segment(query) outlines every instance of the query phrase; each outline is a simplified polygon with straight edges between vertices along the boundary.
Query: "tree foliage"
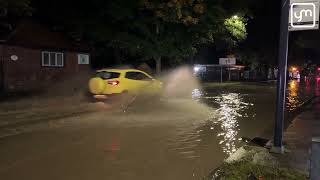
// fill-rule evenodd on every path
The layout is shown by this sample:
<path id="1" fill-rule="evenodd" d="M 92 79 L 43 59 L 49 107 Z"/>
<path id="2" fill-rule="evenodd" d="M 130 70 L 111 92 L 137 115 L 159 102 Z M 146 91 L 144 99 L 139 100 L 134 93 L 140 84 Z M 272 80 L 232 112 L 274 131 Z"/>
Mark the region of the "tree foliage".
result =
<path id="1" fill-rule="evenodd" d="M 234 46 L 237 41 L 245 40 L 246 34 L 245 24 L 242 17 L 234 21 L 227 21 L 226 19 L 231 16 L 223 8 L 219 1 L 211 1 L 173 0 L 168 2 L 166 1 L 148 1 L 144 0 L 140 6 L 140 11 L 142 11 L 149 16 L 143 16 L 143 20 L 139 18 L 135 21 L 139 26 L 129 26 L 135 28 L 136 32 L 141 31 L 144 36 L 141 37 L 131 33 L 130 36 L 134 36 L 132 43 L 129 43 L 131 38 L 127 39 L 121 39 L 116 42 L 122 42 L 127 44 L 126 48 L 133 52 L 140 54 L 148 58 L 158 56 L 177 57 L 184 57 L 194 55 L 200 45 L 208 43 L 213 43 L 217 40 L 223 40 Z M 142 44 L 137 46 L 135 43 Z M 149 27 L 145 25 L 149 23 Z"/>
<path id="2" fill-rule="evenodd" d="M 30 0 L 0 0 L 0 4 L 1 16 L 14 15 L 26 15 L 24 14 L 30 11 Z"/>
<path id="3" fill-rule="evenodd" d="M 236 15 L 226 19 L 224 25 L 225 23 L 226 28 L 233 36 L 235 38 L 240 41 L 245 40 L 247 35 L 246 30 L 246 24 L 244 18 L 240 17 L 238 17 Z"/>
<path id="4" fill-rule="evenodd" d="M 0 37 L 4 36 L 7 32 L 11 32 L 9 31 L 13 30 L 14 22 L 20 18 L 21 17 L 31 15 L 31 12 L 32 10 L 30 6 L 30 1 L 28 0 L 0 0 Z"/>
<path id="5" fill-rule="evenodd" d="M 118 0 L 78 0 L 76 3 L 72 0 L 31 0 L 35 16 L 42 20 L 63 28 L 70 33 L 73 38 L 80 39 L 84 39 L 92 44 L 92 46 L 100 50 L 109 47 L 120 49 L 130 55 L 141 57 L 141 59 L 150 59 L 159 57 L 176 58 L 182 58 L 194 55 L 200 45 L 211 43 L 220 40 L 227 42 L 232 46 L 246 38 L 245 19 L 240 17 L 236 21 L 231 18 L 234 14 L 238 13 L 238 9 L 243 9 L 240 0 L 231 0 L 229 4 L 222 0 L 142 0 L 138 1 Z M 28 0 L 13 0 L 15 1 L 28 2 Z"/>

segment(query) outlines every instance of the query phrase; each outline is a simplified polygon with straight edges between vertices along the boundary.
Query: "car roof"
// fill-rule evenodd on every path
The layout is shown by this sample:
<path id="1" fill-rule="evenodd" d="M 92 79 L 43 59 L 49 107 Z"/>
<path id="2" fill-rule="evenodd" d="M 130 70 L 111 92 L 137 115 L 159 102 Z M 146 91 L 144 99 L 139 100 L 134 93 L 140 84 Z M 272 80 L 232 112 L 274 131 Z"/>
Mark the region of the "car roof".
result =
<path id="1" fill-rule="evenodd" d="M 147 75 L 147 73 L 137 69 L 101 69 L 96 71 L 97 72 L 104 72 L 102 71 L 115 72 L 121 73 L 130 72 L 139 72 L 146 73 Z"/>

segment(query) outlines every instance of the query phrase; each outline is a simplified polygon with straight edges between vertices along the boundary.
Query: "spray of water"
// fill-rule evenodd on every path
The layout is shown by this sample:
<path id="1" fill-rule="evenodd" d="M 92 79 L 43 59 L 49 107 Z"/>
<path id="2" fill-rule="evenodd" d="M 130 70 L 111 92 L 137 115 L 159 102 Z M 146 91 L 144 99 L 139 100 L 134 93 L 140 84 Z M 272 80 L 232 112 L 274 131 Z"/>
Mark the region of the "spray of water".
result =
<path id="1" fill-rule="evenodd" d="M 199 82 L 194 76 L 192 71 L 190 67 L 186 66 L 182 67 L 178 68 L 169 73 L 162 77 L 165 86 L 164 89 L 164 96 L 174 98 L 192 98 L 192 94 L 193 90 L 201 88 Z"/>

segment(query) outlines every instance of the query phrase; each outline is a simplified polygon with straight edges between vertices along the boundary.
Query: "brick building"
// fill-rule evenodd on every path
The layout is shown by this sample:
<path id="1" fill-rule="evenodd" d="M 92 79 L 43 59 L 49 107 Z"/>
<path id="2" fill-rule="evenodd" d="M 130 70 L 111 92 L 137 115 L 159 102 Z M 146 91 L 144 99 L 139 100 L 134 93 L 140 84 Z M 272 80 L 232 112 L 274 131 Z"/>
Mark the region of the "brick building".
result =
<path id="1" fill-rule="evenodd" d="M 89 71 L 90 67 L 90 59 L 89 48 L 85 44 L 73 41 L 69 39 L 63 34 L 59 32 L 53 31 L 40 24 L 29 21 L 25 21 L 17 25 L 15 29 L 0 40 L 0 91 L 28 91 L 38 89 L 54 83 L 58 80 L 63 79 L 84 71 Z"/>

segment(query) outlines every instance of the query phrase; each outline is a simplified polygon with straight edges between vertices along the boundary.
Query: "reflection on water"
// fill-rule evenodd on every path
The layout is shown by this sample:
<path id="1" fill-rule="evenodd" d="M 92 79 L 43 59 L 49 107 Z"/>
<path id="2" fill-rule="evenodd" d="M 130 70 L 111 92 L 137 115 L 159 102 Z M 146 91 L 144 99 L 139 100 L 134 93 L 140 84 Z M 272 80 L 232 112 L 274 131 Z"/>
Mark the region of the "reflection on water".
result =
<path id="1" fill-rule="evenodd" d="M 201 97 L 204 93 L 198 90 L 193 90 L 193 98 L 197 100 L 200 98 L 207 102 L 211 104 L 215 104 L 217 108 L 213 114 L 211 118 L 213 123 L 212 127 L 209 128 L 217 133 L 217 137 L 220 145 L 224 153 L 228 155 L 236 151 L 236 144 L 239 140 L 238 134 L 240 130 L 239 120 L 245 116 L 245 112 L 248 108 L 248 107 L 254 105 L 249 103 L 244 102 L 243 94 L 237 93 L 224 93 L 217 96 L 213 96 Z"/>
<path id="2" fill-rule="evenodd" d="M 292 111 L 299 107 L 300 106 L 307 100 L 314 96 L 315 94 L 316 96 L 318 92 L 316 87 L 318 83 L 315 81 L 307 79 L 303 80 L 305 81 L 293 80 L 289 81 L 287 91 L 287 97 L 286 107 L 288 111 Z"/>
<path id="3" fill-rule="evenodd" d="M 211 130 L 216 134 L 218 142 L 224 153 L 228 155 L 235 151 L 239 142 L 241 125 L 246 123 L 240 121 L 249 122 L 246 120 L 251 120 L 255 119 L 256 111 L 257 107 L 252 108 L 254 100 L 248 97 L 246 93 L 241 91 L 236 92 L 236 91 L 231 89 L 217 90 L 209 90 L 194 89 L 192 92 L 192 97 L 195 101 L 199 101 L 203 102 L 208 105 L 215 108 L 211 114 L 210 112 L 210 118 L 212 123 L 208 125 Z M 301 104 L 314 95 L 314 89 L 315 81 L 309 82 L 293 80 L 289 82 L 287 90 L 287 98 L 286 107 L 288 111 L 294 110 L 301 105 Z M 267 94 L 266 97 L 276 96 L 274 94 Z M 269 107 L 275 107 L 275 104 L 269 104 Z M 254 98 L 261 98 L 263 97 L 257 96 Z"/>
<path id="4" fill-rule="evenodd" d="M 195 162 L 196 165 L 192 167 L 191 171 L 194 177 L 199 177 L 202 173 L 207 174 L 206 165 L 200 164 L 207 161 L 203 159 L 214 159 L 213 161 L 217 162 L 221 161 L 236 151 L 243 143 L 239 140 L 242 136 L 251 138 L 256 137 L 273 127 L 273 107 L 275 107 L 275 103 L 272 97 L 275 97 L 275 91 L 269 89 L 262 85 L 255 87 L 251 92 L 251 89 L 217 88 L 213 88 L 193 89 L 192 94 L 193 100 L 209 107 L 208 111 L 204 118 L 209 118 L 202 122 L 195 123 L 189 119 L 182 124 L 176 125 L 175 137 L 169 139 L 170 151 L 176 152 L 184 159 Z M 304 82 L 290 81 L 287 90 L 287 109 L 294 109 L 313 93 L 314 82 L 310 83 L 309 86 Z"/>
<path id="5" fill-rule="evenodd" d="M 216 110 L 217 116 L 218 116 L 217 121 L 214 122 L 214 124 L 219 125 L 222 131 L 217 135 L 219 139 L 219 143 L 222 147 L 223 151 L 224 152 L 230 155 L 232 153 L 236 151 L 236 147 L 235 143 L 239 140 L 237 139 L 238 131 L 240 131 L 239 122 L 239 117 L 242 117 L 242 112 L 246 109 L 247 109 L 250 104 L 243 102 L 243 100 L 240 94 L 238 93 L 230 93 L 228 94 L 220 94 L 222 95 L 217 97 L 216 96 L 215 101 L 219 104 L 220 108 Z"/>
<path id="6" fill-rule="evenodd" d="M 288 90 L 287 101 L 287 107 L 289 111 L 291 111 L 295 109 L 299 104 L 299 99 L 298 95 L 299 83 L 298 81 L 293 80 L 289 82 Z"/>

